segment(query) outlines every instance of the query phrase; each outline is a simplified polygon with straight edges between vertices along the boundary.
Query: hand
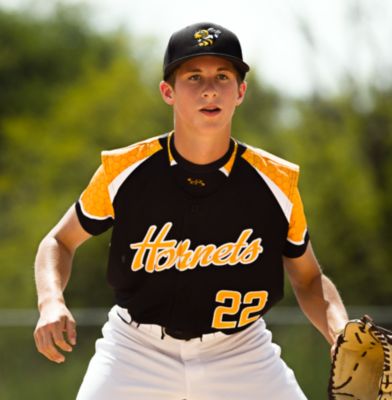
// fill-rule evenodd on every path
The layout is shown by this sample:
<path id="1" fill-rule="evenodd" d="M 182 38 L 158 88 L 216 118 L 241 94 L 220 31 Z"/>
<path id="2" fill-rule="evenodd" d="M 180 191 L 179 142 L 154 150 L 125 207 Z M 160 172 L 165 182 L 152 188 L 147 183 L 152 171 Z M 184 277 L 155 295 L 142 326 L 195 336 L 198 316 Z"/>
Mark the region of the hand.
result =
<path id="1" fill-rule="evenodd" d="M 42 306 L 40 313 L 40 317 L 37 323 L 34 333 L 34 337 L 36 345 L 38 351 L 50 360 L 57 363 L 61 363 L 65 361 L 65 358 L 63 354 L 59 352 L 59 349 L 66 352 L 71 352 L 76 342 L 76 324 L 72 315 L 63 302 L 53 302 Z"/>

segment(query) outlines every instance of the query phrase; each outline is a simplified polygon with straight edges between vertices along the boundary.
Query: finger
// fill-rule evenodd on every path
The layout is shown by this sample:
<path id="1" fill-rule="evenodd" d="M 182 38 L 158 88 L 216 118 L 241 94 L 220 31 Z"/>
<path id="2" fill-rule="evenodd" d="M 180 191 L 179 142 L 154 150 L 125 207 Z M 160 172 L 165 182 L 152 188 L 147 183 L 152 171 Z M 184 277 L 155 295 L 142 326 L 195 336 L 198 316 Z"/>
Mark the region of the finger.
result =
<path id="1" fill-rule="evenodd" d="M 69 343 L 67 343 L 64 337 L 65 325 L 65 319 L 53 324 L 53 329 L 51 330 L 51 334 L 54 344 L 62 350 L 67 352 L 71 352 L 72 350 L 72 345 L 71 347 Z"/>
<path id="2" fill-rule="evenodd" d="M 53 343 L 52 338 L 50 331 L 42 328 L 35 333 L 35 338 L 38 351 L 51 361 L 58 363 L 64 362 L 65 358 L 61 353 L 59 353 Z"/>
<path id="3" fill-rule="evenodd" d="M 33 335 L 36 347 L 39 352 L 41 345 L 41 336 L 37 327 L 34 331 Z"/>
<path id="4" fill-rule="evenodd" d="M 74 320 L 67 318 L 65 322 L 66 324 L 65 328 L 67 335 L 68 340 L 72 345 L 76 345 L 76 340 L 77 336 L 76 331 L 76 324 Z"/>
<path id="5" fill-rule="evenodd" d="M 43 354 L 50 360 L 57 363 L 61 363 L 65 361 L 65 359 L 64 355 L 59 352 L 53 343 L 51 337 L 44 342 L 43 347 L 44 352 L 41 354 Z"/>

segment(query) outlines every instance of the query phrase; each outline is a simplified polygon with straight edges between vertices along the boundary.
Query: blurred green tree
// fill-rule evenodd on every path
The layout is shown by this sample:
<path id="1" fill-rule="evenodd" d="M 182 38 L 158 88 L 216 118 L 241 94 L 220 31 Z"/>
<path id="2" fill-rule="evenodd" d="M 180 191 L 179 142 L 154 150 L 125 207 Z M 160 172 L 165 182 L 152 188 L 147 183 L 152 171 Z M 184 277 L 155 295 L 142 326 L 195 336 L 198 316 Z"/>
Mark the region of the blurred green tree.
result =
<path id="1" fill-rule="evenodd" d="M 143 137 L 160 133 L 162 129 L 170 129 L 169 110 L 157 105 L 159 98 L 151 93 L 151 86 L 143 83 L 140 75 L 141 71 L 122 32 L 102 35 L 90 29 L 80 8 L 60 8 L 48 19 L 38 19 L 27 14 L 11 14 L 0 11 L 0 37 L 8 38 L 0 44 L 0 85 L 5 89 L 0 91 L 0 138 L 2 151 L 0 157 L 0 199 L 2 207 L 2 223 L 0 227 L 0 259 L 3 279 L 10 283 L 0 293 L 0 303 L 4 307 L 33 306 L 35 295 L 32 266 L 36 249 L 41 238 L 77 198 L 100 163 L 99 153 L 102 149 L 124 146 Z M 106 246 L 102 246 L 104 238 L 87 245 L 75 262 L 75 285 L 70 285 L 70 290 L 78 292 L 73 297 L 75 305 L 100 305 L 108 303 L 109 298 L 104 279 Z M 89 299 L 83 295 L 87 289 L 90 293 Z M 13 54 L 12 61 L 7 58 L 9 53 Z M 16 292 L 21 294 L 16 298 L 11 294 Z"/>
<path id="2" fill-rule="evenodd" d="M 280 147 L 281 151 L 300 163 L 303 172 L 300 183 L 314 245 L 321 262 L 325 267 L 325 272 L 333 278 L 342 291 L 344 299 L 350 304 L 389 304 L 391 293 L 389 263 L 391 252 L 388 242 L 391 235 L 391 144 L 392 103 L 389 95 L 372 87 L 371 92 L 371 100 L 366 107 L 358 105 L 358 94 L 355 90 L 334 98 L 324 98 L 316 97 L 296 102 L 295 106 L 298 114 L 298 121 L 279 135 Z"/>

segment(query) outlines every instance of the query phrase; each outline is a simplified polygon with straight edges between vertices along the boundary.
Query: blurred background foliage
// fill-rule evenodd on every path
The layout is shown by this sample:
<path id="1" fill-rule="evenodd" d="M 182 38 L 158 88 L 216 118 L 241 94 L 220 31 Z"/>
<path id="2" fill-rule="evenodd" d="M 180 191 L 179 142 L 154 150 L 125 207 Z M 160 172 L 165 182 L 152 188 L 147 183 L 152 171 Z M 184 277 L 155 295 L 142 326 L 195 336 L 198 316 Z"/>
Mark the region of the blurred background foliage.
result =
<path id="1" fill-rule="evenodd" d="M 0 10 L 0 201 L 1 207 L 0 244 L 1 308 L 32 308 L 36 303 L 33 270 L 34 256 L 40 240 L 79 196 L 99 164 L 101 150 L 124 146 L 141 139 L 172 130 L 171 110 L 161 101 L 158 89 L 160 77 L 160 60 L 139 60 L 135 48 L 138 41 L 122 31 L 99 33 L 89 25 L 86 9 L 59 5 L 51 15 L 40 17 L 27 11 L 13 12 Z M 326 274 L 333 279 L 348 305 L 390 305 L 391 295 L 392 179 L 392 88 L 387 79 L 384 86 L 359 83 L 347 76 L 339 95 L 327 96 L 317 91 L 306 98 L 289 98 L 250 73 L 247 99 L 237 112 L 233 131 L 236 138 L 302 165 L 300 186 L 314 247 Z M 53 366 L 35 352 L 31 328 L 1 328 L 1 360 L 0 399 L 69 399 L 74 398 L 100 328 L 79 328 L 80 344 L 64 366 Z M 327 343 L 309 324 L 301 327 L 272 327 L 290 365 L 294 368 L 310 399 L 324 399 L 329 360 Z M 73 274 L 66 294 L 70 307 L 106 307 L 112 303 L 112 294 L 105 281 L 106 256 L 110 233 L 88 242 L 76 255 Z M 283 305 L 296 303 L 288 287 Z M 305 350 L 301 344 L 306 342 L 314 345 Z M 157 67 L 143 68 L 148 63 Z"/>

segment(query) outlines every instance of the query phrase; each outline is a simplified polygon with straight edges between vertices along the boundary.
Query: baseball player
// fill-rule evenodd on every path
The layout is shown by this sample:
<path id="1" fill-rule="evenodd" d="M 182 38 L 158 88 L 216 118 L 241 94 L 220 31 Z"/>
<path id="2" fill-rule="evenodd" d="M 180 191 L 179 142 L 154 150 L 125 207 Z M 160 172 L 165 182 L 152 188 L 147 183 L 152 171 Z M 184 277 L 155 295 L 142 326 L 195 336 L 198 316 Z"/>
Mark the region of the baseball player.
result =
<path id="1" fill-rule="evenodd" d="M 112 229 L 108 266 L 108 280 L 114 291 L 115 300 L 78 394 L 77 400 L 137 399 L 142 400 L 203 400 L 306 399 L 292 371 L 281 358 L 279 347 L 273 343 L 262 316 L 283 297 L 284 270 L 286 271 L 303 311 L 331 344 L 349 319 L 335 286 L 321 271 L 312 250 L 298 187 L 299 166 L 232 138 L 231 126 L 234 112 L 244 99 L 247 85 L 244 79 L 250 67 L 243 61 L 240 43 L 236 35 L 224 27 L 211 23 L 197 23 L 174 33 L 169 40 L 164 59 L 164 78 L 160 85 L 161 98 L 173 109 L 174 130 L 124 148 L 103 152 L 101 164 L 78 200 L 39 245 L 35 268 L 40 316 L 34 335 L 38 351 L 52 361 L 60 363 L 76 343 L 75 322 L 65 303 L 63 292 L 70 276 L 72 259 L 76 248 L 93 235 Z"/>

